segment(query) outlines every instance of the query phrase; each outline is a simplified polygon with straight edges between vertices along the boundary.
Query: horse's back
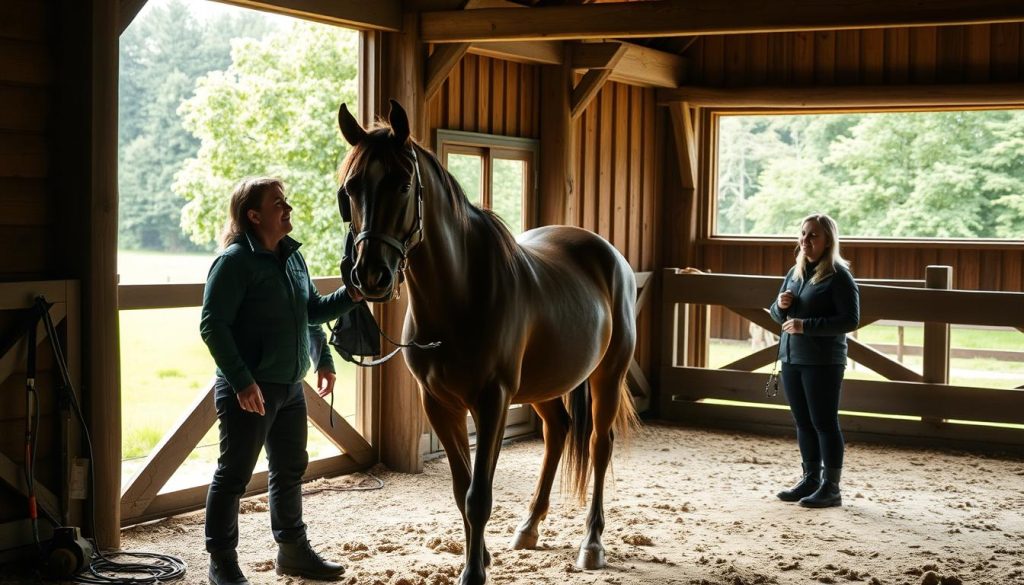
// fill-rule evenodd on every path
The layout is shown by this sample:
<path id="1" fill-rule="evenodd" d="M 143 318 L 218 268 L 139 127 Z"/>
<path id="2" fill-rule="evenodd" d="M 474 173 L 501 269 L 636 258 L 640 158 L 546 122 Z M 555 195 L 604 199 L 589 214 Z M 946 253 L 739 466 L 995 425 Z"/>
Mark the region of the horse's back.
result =
<path id="1" fill-rule="evenodd" d="M 627 293 L 632 288 L 631 294 L 635 296 L 635 277 L 629 264 L 618 250 L 602 237 L 588 230 L 571 226 L 545 226 L 524 232 L 516 240 L 536 265 L 554 266 L 567 277 L 577 276 L 606 286 L 610 291 Z"/>

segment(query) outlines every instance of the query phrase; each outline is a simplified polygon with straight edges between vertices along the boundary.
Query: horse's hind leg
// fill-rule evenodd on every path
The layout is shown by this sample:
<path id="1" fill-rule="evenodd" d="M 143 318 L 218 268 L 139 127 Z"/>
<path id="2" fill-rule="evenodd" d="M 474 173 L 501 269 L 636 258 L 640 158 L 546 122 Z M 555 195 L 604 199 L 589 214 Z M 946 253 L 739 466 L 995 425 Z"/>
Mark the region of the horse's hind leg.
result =
<path id="1" fill-rule="evenodd" d="M 539 536 L 538 526 L 546 516 L 549 509 L 550 495 L 555 474 L 564 448 L 570 422 L 568 414 L 560 397 L 546 402 L 532 404 L 533 408 L 543 421 L 544 455 L 540 475 L 527 516 L 518 527 L 512 541 L 512 549 L 531 549 L 536 546 Z"/>
<path id="2" fill-rule="evenodd" d="M 626 373 L 633 353 L 635 338 L 632 327 L 627 326 L 618 339 L 613 338 L 606 356 L 590 378 L 591 388 L 593 426 L 590 443 L 590 451 L 594 477 L 592 502 L 586 523 L 587 529 L 579 551 L 577 566 L 582 569 L 599 569 L 606 565 L 604 548 L 601 539 L 604 528 L 603 501 L 605 478 L 612 453 L 613 439 L 613 427 L 620 412 L 620 405 L 632 414 L 632 405 L 622 405 L 622 400 L 631 400 L 624 386 Z"/>

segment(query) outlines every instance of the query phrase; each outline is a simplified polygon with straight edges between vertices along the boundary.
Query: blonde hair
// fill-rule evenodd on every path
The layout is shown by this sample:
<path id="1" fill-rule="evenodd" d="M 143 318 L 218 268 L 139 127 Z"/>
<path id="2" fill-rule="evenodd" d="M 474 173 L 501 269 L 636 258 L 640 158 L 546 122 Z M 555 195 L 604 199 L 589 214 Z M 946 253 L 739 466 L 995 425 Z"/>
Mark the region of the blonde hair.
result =
<path id="1" fill-rule="evenodd" d="M 814 273 L 810 280 L 811 284 L 818 283 L 834 273 L 837 265 L 849 269 L 849 261 L 842 257 L 840 251 L 840 243 L 837 222 L 826 214 L 811 214 L 803 219 L 800 223 L 801 227 L 810 220 L 818 223 L 826 240 L 827 250 L 819 260 Z M 794 274 L 794 280 L 803 280 L 808 260 L 798 244 L 796 251 L 796 260 Z"/>
<path id="2" fill-rule="evenodd" d="M 236 186 L 232 193 L 229 204 L 227 221 L 220 237 L 221 248 L 226 248 L 247 231 L 251 230 L 252 226 L 247 213 L 250 210 L 259 208 L 262 203 L 263 195 L 272 187 L 276 187 L 283 191 L 284 185 L 282 180 L 274 177 L 248 177 L 241 180 Z"/>

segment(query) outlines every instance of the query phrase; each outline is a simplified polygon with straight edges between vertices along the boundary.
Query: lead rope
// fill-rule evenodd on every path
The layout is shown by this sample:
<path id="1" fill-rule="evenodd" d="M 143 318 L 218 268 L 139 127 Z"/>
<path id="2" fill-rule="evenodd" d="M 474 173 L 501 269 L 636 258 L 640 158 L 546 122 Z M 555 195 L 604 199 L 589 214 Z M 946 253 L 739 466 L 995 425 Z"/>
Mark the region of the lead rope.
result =
<path id="1" fill-rule="evenodd" d="M 777 397 L 779 384 L 778 379 L 778 368 L 781 357 L 782 342 L 782 338 L 780 334 L 776 359 L 773 363 L 772 371 L 765 385 L 765 393 L 768 398 L 773 398 Z"/>

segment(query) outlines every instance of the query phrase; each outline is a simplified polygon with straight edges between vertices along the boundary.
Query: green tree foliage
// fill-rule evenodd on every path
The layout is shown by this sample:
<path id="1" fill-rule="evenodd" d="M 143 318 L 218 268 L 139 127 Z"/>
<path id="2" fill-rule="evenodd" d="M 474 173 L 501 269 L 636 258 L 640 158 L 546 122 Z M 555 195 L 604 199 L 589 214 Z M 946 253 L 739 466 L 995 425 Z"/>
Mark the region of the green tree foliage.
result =
<path id="1" fill-rule="evenodd" d="M 174 191 L 187 201 L 180 222 L 195 243 L 206 245 L 215 242 L 227 218 L 227 206 L 232 187 L 244 176 L 271 175 L 283 179 L 293 208 L 294 237 L 304 243 L 303 252 L 313 274 L 336 274 L 344 232 L 337 212 L 337 169 L 347 149 L 337 129 L 337 109 L 342 101 L 354 110 L 357 92 L 357 33 L 298 21 L 289 28 L 269 34 L 263 40 L 237 39 L 232 43 L 232 63 L 223 71 L 214 71 L 199 79 L 193 96 L 180 107 L 185 127 L 201 142 L 197 155 L 187 160 L 175 178 Z"/>
<path id="2" fill-rule="evenodd" d="M 788 235 L 794 233 L 798 219 L 818 210 L 836 217 L 844 234 L 875 237 L 970 237 L 1021 238 L 1024 228 L 1024 111 L 988 111 L 844 115 L 754 116 L 723 119 L 720 129 L 718 205 L 718 233 Z"/>
<path id="3" fill-rule="evenodd" d="M 180 229 L 180 212 L 185 200 L 171 189 L 173 177 L 185 159 L 195 154 L 200 144 L 182 125 L 177 110 L 182 101 L 191 95 L 197 78 L 211 70 L 225 69 L 230 63 L 230 39 L 247 35 L 261 36 L 269 29 L 265 20 L 256 13 L 241 12 L 236 16 L 227 15 L 202 23 L 196 20 L 185 3 L 180 0 L 155 1 L 141 13 L 121 37 L 119 85 L 119 247 L 126 249 L 149 249 L 173 251 L 193 250 L 197 248 Z"/>

